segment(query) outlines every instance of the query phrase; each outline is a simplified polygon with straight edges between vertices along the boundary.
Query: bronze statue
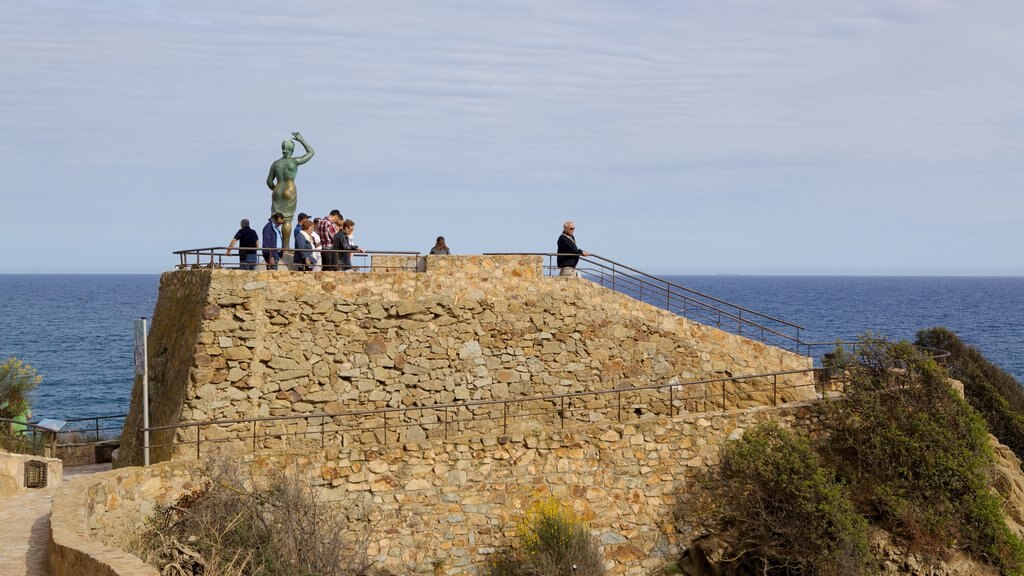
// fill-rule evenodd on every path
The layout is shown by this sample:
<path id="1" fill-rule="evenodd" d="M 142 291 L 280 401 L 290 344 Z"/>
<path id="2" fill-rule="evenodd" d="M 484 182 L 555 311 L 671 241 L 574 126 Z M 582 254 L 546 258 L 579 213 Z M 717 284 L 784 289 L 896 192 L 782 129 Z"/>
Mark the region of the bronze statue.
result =
<path id="1" fill-rule="evenodd" d="M 291 239 L 292 219 L 294 215 L 297 203 L 297 190 L 294 182 L 298 170 L 298 166 L 306 163 L 314 156 L 314 149 L 305 141 L 299 132 L 292 132 L 293 139 L 303 146 L 305 153 L 299 157 L 291 157 L 294 147 L 293 141 L 287 139 L 282 142 L 282 157 L 274 162 L 270 168 L 267 180 L 267 185 L 272 191 L 272 199 L 271 214 L 279 212 L 284 215 L 285 220 L 282 226 L 282 248 L 288 249 Z"/>

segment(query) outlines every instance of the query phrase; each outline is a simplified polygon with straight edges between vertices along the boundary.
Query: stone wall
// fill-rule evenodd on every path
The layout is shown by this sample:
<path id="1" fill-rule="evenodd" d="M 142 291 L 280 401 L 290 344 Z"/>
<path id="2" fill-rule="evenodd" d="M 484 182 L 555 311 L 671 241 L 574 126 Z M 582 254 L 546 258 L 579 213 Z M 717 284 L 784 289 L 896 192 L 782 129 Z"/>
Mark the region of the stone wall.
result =
<path id="1" fill-rule="evenodd" d="M 213 270 L 189 270 L 166 273 L 161 276 L 159 296 L 155 307 L 148 337 L 148 349 L 150 424 L 154 426 L 177 423 L 188 388 L 187 384 L 194 366 L 197 351 L 205 351 L 205 347 L 197 346 Z M 130 409 L 120 438 L 119 465 L 142 464 L 142 440 L 138 432 L 143 423 L 141 386 L 142 378 L 137 376 L 134 382 Z M 173 432 L 154 432 L 151 436 L 151 445 L 160 445 L 154 452 L 154 462 L 169 457 Z"/>
<path id="2" fill-rule="evenodd" d="M 475 419 L 473 433 L 493 433 L 498 420 L 479 420 L 505 411 L 492 406 L 459 409 L 455 414 L 441 414 L 436 405 L 642 387 L 657 384 L 811 368 L 811 359 L 684 319 L 582 279 L 543 277 L 540 256 L 429 256 L 423 259 L 425 272 L 303 273 L 280 271 L 189 270 L 164 273 L 150 337 L 150 355 L 163 354 L 164 362 L 153 360 L 154 425 L 191 421 L 328 413 L 391 408 L 417 408 L 398 416 L 403 441 L 442 436 L 444 418 Z M 769 380 L 680 387 L 670 401 L 664 390 L 656 400 L 627 396 L 624 414 L 621 394 L 583 398 L 569 416 L 583 422 L 605 419 L 614 405 L 618 418 L 760 405 L 814 397 L 810 374 L 780 377 L 776 395 Z M 252 424 L 181 429 L 174 440 L 191 444 L 178 450 L 179 457 L 194 457 L 197 432 L 204 442 L 252 436 Z M 557 419 L 561 401 L 548 401 L 546 406 L 514 405 L 512 419 Z M 351 422 L 316 428 L 315 422 L 300 421 L 278 426 L 281 432 L 326 432 Z M 126 423 L 125 436 L 136 441 L 138 398 L 133 397 L 132 417 Z M 382 428 L 381 415 L 370 415 L 354 424 L 369 429 Z M 120 452 L 139 463 L 137 446 L 124 442 Z M 154 450 L 153 462 L 171 456 L 167 449 Z M 281 448 L 261 440 L 256 448 Z M 252 447 L 249 441 L 233 443 L 236 448 Z M 163 435 L 152 442 L 165 443 L 171 439 Z"/>
<path id="3" fill-rule="evenodd" d="M 47 469 L 47 487 L 57 487 L 61 485 L 63 477 L 63 466 L 61 460 L 57 459 L 38 456 L 11 453 L 0 451 L 0 496 L 8 496 L 22 494 L 29 490 L 25 485 L 25 469 L 27 461 L 45 462 Z"/>
<path id="4" fill-rule="evenodd" d="M 384 447 L 338 446 L 319 452 L 296 454 L 274 453 L 235 455 L 258 473 L 274 468 L 311 479 L 327 499 L 341 502 L 349 512 L 353 540 L 368 530 L 368 554 L 375 567 L 399 574 L 479 574 L 493 553 L 514 541 L 516 520 L 534 503 L 551 495 L 573 508 L 588 522 L 614 575 L 647 575 L 676 557 L 692 535 L 678 532 L 672 518 L 678 495 L 696 484 L 709 465 L 716 463 L 721 443 L 770 418 L 809 434 L 818 427 L 812 403 L 797 403 L 778 408 L 757 408 L 725 413 L 692 414 L 673 418 L 648 417 L 629 424 L 604 423 L 570 430 L 535 429 L 500 437 L 489 436 L 456 443 L 428 440 Z M 54 502 L 54 538 L 75 527 L 70 514 L 97 539 L 90 546 L 107 554 L 130 534 L 139 532 L 156 504 L 167 504 L 200 483 L 198 461 L 173 461 L 146 468 L 129 468 L 96 475 L 91 485 L 75 494 L 64 491 Z M 74 574 L 89 576 L 95 572 L 83 570 Z"/>

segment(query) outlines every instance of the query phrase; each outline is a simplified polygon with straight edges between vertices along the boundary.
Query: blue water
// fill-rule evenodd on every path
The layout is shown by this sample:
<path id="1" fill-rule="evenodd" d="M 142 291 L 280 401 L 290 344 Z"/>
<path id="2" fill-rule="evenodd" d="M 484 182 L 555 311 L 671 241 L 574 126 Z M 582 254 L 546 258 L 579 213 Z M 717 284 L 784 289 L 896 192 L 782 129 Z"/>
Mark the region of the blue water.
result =
<path id="1" fill-rule="evenodd" d="M 951 329 L 1019 380 L 1024 380 L 1024 278 L 686 276 L 668 277 L 685 286 L 752 309 L 802 325 L 804 341 L 850 340 L 868 330 L 896 339 L 912 339 L 918 329 L 940 325 Z M 0 275 L 0 299 L 5 305 L 0 341 L 0 359 L 15 355 L 35 367 L 44 378 L 33 399 L 34 417 L 62 418 L 111 415 L 127 411 L 133 377 L 132 324 L 135 318 L 151 315 L 158 293 L 159 275 Z"/>

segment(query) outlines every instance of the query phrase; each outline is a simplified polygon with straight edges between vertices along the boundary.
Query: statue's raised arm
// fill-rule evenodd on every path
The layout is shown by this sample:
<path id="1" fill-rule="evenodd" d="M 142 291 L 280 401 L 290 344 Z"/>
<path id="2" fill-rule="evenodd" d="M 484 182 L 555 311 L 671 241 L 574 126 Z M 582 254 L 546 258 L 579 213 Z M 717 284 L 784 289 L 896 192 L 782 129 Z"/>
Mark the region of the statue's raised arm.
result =
<path id="1" fill-rule="evenodd" d="M 299 157 L 295 158 L 296 163 L 300 165 L 304 164 L 310 160 L 314 155 L 314 149 L 307 143 L 299 132 L 293 132 L 292 135 L 294 140 L 300 143 L 304 147 L 305 154 Z"/>
<path id="2" fill-rule="evenodd" d="M 295 180 L 299 166 L 309 161 L 314 156 L 314 150 L 305 140 L 299 132 L 292 132 L 293 139 L 303 146 L 305 153 L 298 157 L 291 157 L 294 150 L 294 143 L 287 139 L 282 142 L 282 157 L 271 164 L 266 183 L 272 191 L 272 199 L 271 214 L 279 212 L 284 216 L 284 222 L 282 226 L 282 248 L 289 249 L 292 223 L 297 203 L 297 190 L 295 184 Z"/>

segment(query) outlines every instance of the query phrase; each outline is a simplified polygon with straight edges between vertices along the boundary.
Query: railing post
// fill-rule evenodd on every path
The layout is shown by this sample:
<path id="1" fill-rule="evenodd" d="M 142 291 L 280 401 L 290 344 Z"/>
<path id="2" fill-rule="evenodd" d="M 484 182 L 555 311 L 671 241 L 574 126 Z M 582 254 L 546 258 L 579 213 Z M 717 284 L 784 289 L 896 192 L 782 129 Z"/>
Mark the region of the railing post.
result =
<path id="1" fill-rule="evenodd" d="M 503 434 L 507 434 L 507 425 L 508 405 L 507 401 L 503 403 Z"/>
<path id="2" fill-rule="evenodd" d="M 255 453 L 256 450 L 257 442 L 256 437 L 257 439 L 257 421 L 253 420 L 252 443 L 252 448 Z"/>
<path id="3" fill-rule="evenodd" d="M 444 421 L 444 439 L 447 440 L 448 438 L 448 410 L 447 406 L 445 406 L 443 415 Z"/>
<path id="4" fill-rule="evenodd" d="M 201 429 L 198 424 L 196 427 L 197 436 L 196 443 L 196 458 L 200 460 L 200 455 Z"/>
<path id="5" fill-rule="evenodd" d="M 670 384 L 669 388 L 669 392 L 670 400 L 669 404 L 670 410 L 670 417 L 674 417 L 674 409 L 673 390 L 674 386 Z"/>
<path id="6" fill-rule="evenodd" d="M 100 440 L 100 432 L 99 417 L 94 420 L 95 424 L 95 441 L 99 442 Z"/>
<path id="7" fill-rule="evenodd" d="M 778 375 L 774 373 L 773 378 L 773 406 L 777 406 L 777 381 Z"/>
<path id="8" fill-rule="evenodd" d="M 383 413 L 383 444 L 386 445 L 387 443 L 387 413 L 386 409 Z"/>
<path id="9" fill-rule="evenodd" d="M 560 420 L 561 428 L 565 429 L 564 428 L 565 416 L 565 397 L 562 395 L 561 399 Z"/>
<path id="10" fill-rule="evenodd" d="M 722 412 L 726 411 L 726 382 L 724 379 L 722 382 Z"/>
<path id="11" fill-rule="evenodd" d="M 617 421 L 621 422 L 621 390 L 617 390 Z"/>
<path id="12" fill-rule="evenodd" d="M 325 448 L 326 422 L 326 417 L 322 415 L 321 420 L 321 448 L 323 449 Z"/>

